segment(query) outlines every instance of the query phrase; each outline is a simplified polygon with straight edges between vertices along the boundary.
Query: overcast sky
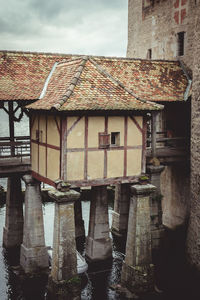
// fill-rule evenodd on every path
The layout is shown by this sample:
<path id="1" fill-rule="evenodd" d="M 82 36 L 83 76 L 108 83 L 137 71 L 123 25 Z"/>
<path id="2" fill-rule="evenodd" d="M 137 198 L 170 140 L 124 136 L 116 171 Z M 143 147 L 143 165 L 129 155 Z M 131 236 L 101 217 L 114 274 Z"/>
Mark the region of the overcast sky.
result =
<path id="1" fill-rule="evenodd" d="M 0 50 L 13 50 L 36 51 L 79 54 L 107 55 L 110 56 L 126 56 L 127 38 L 128 0 L 0 0 Z"/>

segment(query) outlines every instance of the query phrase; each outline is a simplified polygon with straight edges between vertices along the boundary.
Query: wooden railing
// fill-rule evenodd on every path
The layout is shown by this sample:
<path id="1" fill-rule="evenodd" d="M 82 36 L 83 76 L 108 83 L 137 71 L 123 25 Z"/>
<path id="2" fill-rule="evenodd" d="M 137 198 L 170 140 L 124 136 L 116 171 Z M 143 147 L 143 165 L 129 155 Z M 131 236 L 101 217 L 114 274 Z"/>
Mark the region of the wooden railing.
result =
<path id="1" fill-rule="evenodd" d="M 156 132 L 156 136 L 154 140 L 154 145 L 152 142 L 152 138 L 151 133 L 148 132 L 147 137 L 148 135 L 147 142 L 147 150 L 151 151 L 154 157 L 155 155 L 155 153 L 159 151 L 161 149 L 165 149 L 165 151 L 169 151 L 169 155 L 170 154 L 170 150 L 177 149 L 177 150 L 181 150 L 181 149 L 185 151 L 188 149 L 188 139 L 185 137 L 169 137 L 167 136 L 167 132 Z"/>
<path id="2" fill-rule="evenodd" d="M 18 136 L 14 138 L 14 141 L 10 141 L 10 138 L 8 137 L 0 137 L 0 158 L 5 158 L 20 157 L 22 162 L 22 158 L 25 157 L 29 157 L 30 155 L 30 137 L 28 136 Z"/>

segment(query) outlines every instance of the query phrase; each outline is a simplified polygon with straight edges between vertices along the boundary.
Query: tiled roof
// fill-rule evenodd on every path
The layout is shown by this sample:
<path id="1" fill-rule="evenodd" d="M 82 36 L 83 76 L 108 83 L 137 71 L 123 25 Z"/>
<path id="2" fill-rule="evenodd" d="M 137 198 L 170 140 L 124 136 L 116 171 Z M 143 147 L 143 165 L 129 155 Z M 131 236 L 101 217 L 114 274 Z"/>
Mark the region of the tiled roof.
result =
<path id="1" fill-rule="evenodd" d="M 86 57 L 67 61 L 63 63 L 58 64 L 52 74 L 47 87 L 44 97 L 26 107 L 30 109 L 40 109 L 49 110 L 53 108 L 59 111 L 84 111 L 93 110 L 97 111 L 104 110 L 157 110 L 162 109 L 161 105 L 147 101 L 143 101 L 136 96 L 122 84 L 117 81 L 91 58 Z"/>
<path id="2" fill-rule="evenodd" d="M 179 63 L 175 61 L 164 61 L 160 60 L 156 61 L 137 59 L 94 57 L 93 58 L 96 62 L 114 78 L 122 83 L 138 97 L 146 100 L 157 101 L 182 101 L 188 84 L 188 81 Z M 0 51 L 0 100 L 35 100 L 39 98 L 45 82 L 55 62 L 59 62 L 76 56 L 61 54 L 17 52 Z"/>
<path id="3" fill-rule="evenodd" d="M 44 85 L 45 81 L 55 62 L 72 56 L 65 55 L 61 55 L 38 53 L 31 53 L 0 51 L 0 100 L 34 100 L 38 99 L 40 95 Z"/>
<path id="4" fill-rule="evenodd" d="M 182 101 L 188 84 L 188 80 L 181 67 L 178 61 L 169 61 L 141 60 L 137 59 L 133 60 L 128 60 L 106 59 L 96 58 L 96 61 L 106 70 L 113 76 L 120 81 L 135 93 L 139 97 L 147 100 L 154 101 Z"/>

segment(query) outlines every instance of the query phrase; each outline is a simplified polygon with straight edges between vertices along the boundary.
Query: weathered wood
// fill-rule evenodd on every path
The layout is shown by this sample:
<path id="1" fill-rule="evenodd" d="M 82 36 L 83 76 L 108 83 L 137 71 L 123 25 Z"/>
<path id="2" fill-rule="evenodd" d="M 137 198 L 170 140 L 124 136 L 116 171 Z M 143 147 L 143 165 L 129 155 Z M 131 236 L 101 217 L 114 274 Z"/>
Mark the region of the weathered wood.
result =
<path id="1" fill-rule="evenodd" d="M 29 138 L 22 137 L 18 136 L 20 137 L 15 138 L 17 137 L 13 138 L 18 141 L 10 141 L 10 138 L 6 137 L 1 137 L 0 142 L 0 159 L 4 158 L 15 157 L 17 156 L 18 157 L 30 156 L 30 142 Z M 13 149 L 14 151 L 12 152 L 11 150 Z"/>
<path id="2" fill-rule="evenodd" d="M 107 178 L 103 179 L 87 180 L 82 180 L 72 181 L 68 180 L 67 182 L 71 184 L 73 188 L 74 187 L 82 187 L 93 186 L 108 185 L 120 183 L 137 183 L 138 181 L 138 177 L 140 176 L 131 176 L 127 177 L 123 177 Z M 46 178 L 37 173 L 33 171 L 32 172 L 32 176 L 39 181 L 43 182 L 52 186 L 56 187 L 55 182 L 51 180 L 48 178 Z"/>
<path id="3" fill-rule="evenodd" d="M 147 129 L 147 120 L 144 116 L 143 118 L 143 125 L 142 138 L 143 142 L 142 143 L 142 173 L 145 173 L 146 171 L 146 145 Z"/>
<path id="4" fill-rule="evenodd" d="M 152 112 L 152 123 L 151 134 L 151 138 L 152 152 L 152 156 L 155 157 L 156 157 L 156 124 L 157 116 L 157 112 Z"/>
<path id="5" fill-rule="evenodd" d="M 14 116 L 13 103 L 12 101 L 8 101 L 9 115 L 9 127 L 10 141 L 13 142 L 14 142 Z M 14 146 L 11 146 L 11 156 L 14 156 L 15 154 L 15 150 Z"/>
<path id="6" fill-rule="evenodd" d="M 13 157 L 11 158 L 5 158 L 1 159 L 0 157 L 0 178 L 8 177 L 14 174 L 19 174 L 21 175 L 29 173 L 31 170 L 30 158 L 23 158 L 22 162 L 20 157 Z"/>

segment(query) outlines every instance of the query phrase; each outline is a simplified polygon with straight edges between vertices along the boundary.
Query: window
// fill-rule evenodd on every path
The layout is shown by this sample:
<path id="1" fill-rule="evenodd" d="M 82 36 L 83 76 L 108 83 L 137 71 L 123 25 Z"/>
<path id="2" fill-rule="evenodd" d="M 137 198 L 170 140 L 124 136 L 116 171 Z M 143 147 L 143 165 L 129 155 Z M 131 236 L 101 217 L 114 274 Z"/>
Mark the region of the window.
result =
<path id="1" fill-rule="evenodd" d="M 147 59 L 152 59 L 152 49 L 148 49 L 147 54 Z"/>
<path id="2" fill-rule="evenodd" d="M 104 132 L 103 133 L 99 133 L 99 148 L 104 149 L 108 148 L 110 145 L 110 134 L 108 134 Z"/>
<path id="3" fill-rule="evenodd" d="M 120 146 L 120 132 L 111 132 L 111 146 Z"/>
<path id="4" fill-rule="evenodd" d="M 183 56 L 184 54 L 184 42 L 185 32 L 179 32 L 178 35 L 178 56 Z"/>

